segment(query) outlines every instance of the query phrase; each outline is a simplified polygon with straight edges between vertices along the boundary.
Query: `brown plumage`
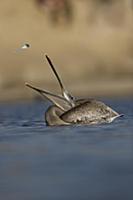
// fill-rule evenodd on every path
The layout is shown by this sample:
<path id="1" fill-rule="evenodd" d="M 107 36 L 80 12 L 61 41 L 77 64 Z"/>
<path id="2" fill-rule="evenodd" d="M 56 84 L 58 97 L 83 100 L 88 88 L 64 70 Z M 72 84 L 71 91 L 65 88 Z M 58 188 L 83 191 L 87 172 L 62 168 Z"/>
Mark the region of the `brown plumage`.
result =
<path id="1" fill-rule="evenodd" d="M 45 114 L 45 116 L 46 124 L 51 126 L 58 125 L 62 125 L 83 124 L 90 125 L 94 124 L 109 123 L 113 121 L 116 118 L 120 116 L 118 113 L 103 103 L 94 99 L 88 99 L 90 98 L 82 99 L 77 99 L 70 94 L 65 88 L 62 81 L 54 67 L 49 57 L 46 54 L 46 58 L 58 81 L 61 91 L 62 96 L 54 94 L 45 90 L 43 90 L 26 83 L 26 86 L 38 92 L 44 97 L 48 99 L 49 101 L 53 103 L 53 105 L 48 108 Z"/>

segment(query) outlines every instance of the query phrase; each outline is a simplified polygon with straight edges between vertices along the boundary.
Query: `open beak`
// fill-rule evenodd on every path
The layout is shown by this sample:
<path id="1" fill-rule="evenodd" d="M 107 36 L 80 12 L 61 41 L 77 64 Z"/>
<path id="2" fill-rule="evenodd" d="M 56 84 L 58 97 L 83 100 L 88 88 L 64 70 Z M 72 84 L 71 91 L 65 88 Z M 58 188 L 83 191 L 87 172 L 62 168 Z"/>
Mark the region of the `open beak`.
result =
<path id="1" fill-rule="evenodd" d="M 54 73 L 54 74 L 58 81 L 59 85 L 61 89 L 62 96 L 68 101 L 72 108 L 73 106 L 74 108 L 75 104 L 74 97 L 69 93 L 68 92 L 67 90 L 66 90 L 61 78 L 57 72 L 51 60 L 48 56 L 49 55 L 45 55 L 48 62 L 51 68 Z"/>
<path id="2" fill-rule="evenodd" d="M 26 83 L 25 84 L 26 86 L 34 90 L 40 94 L 43 98 L 47 99 L 58 107 L 59 107 L 63 110 L 66 111 L 70 109 L 71 107 L 68 102 L 64 97 L 57 95 L 48 91 L 44 90 L 41 89 L 31 85 L 32 84 Z"/>

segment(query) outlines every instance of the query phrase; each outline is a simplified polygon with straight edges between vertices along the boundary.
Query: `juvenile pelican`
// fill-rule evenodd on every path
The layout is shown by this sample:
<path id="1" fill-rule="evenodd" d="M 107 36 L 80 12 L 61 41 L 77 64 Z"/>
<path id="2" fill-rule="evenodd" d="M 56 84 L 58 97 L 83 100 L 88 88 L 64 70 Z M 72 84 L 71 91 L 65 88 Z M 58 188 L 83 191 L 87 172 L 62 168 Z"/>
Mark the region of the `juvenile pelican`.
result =
<path id="1" fill-rule="evenodd" d="M 94 124 L 109 123 L 111 122 L 118 117 L 122 116 L 109 107 L 102 102 L 98 101 L 97 100 L 88 98 L 84 99 L 77 99 L 70 94 L 66 89 L 50 58 L 46 55 L 46 58 L 54 74 L 58 81 L 61 91 L 61 96 L 59 95 L 54 94 L 50 92 L 33 86 L 27 83 L 26 84 L 28 87 L 38 92 L 44 97 L 48 99 L 53 105 L 49 107 L 45 114 L 46 123 L 51 126 L 56 125 L 62 125 L 83 124 L 90 125 Z"/>

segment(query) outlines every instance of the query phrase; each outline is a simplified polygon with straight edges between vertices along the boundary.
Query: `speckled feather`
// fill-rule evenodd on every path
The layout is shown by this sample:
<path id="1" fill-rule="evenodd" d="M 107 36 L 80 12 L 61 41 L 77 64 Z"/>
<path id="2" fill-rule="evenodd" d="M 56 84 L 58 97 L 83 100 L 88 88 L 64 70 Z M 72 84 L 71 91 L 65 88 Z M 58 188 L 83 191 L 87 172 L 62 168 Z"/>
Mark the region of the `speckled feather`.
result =
<path id="1" fill-rule="evenodd" d="M 105 123 L 113 121 L 113 119 L 119 116 L 119 114 L 111 109 L 111 108 L 107 106 L 103 103 L 102 102 L 91 99 L 92 100 L 86 100 L 85 102 L 81 103 L 75 107 L 70 110 L 69 110 L 61 115 L 61 119 L 62 119 L 67 122 L 72 123 L 86 124 L 90 124 Z"/>

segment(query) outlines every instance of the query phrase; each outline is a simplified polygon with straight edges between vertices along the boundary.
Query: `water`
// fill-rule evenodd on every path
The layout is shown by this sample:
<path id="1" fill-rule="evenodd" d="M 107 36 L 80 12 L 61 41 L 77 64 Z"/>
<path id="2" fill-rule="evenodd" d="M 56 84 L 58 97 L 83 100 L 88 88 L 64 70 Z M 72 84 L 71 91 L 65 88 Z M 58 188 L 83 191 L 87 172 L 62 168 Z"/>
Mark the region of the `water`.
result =
<path id="1" fill-rule="evenodd" d="M 104 99 L 104 102 L 110 105 L 119 112 L 124 114 L 124 117 L 118 119 L 110 124 L 95 126 L 50 127 L 46 127 L 44 120 L 44 112 L 48 105 L 41 102 L 28 102 L 13 104 L 1 104 L 0 107 L 0 200 L 90 200 L 112 200 L 116 199 L 118 200 L 133 199 L 133 100 L 126 98 L 112 100 Z"/>

